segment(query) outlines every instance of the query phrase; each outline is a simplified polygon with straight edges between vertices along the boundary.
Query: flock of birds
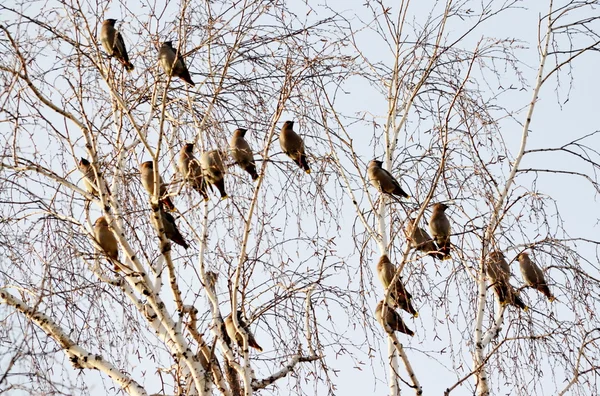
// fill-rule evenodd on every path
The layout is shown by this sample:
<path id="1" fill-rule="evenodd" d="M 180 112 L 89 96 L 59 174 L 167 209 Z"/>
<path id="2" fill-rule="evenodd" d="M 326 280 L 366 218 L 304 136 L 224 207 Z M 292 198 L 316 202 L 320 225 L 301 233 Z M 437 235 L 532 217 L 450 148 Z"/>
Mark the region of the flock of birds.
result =
<path id="1" fill-rule="evenodd" d="M 224 160 L 227 156 L 227 152 L 216 150 L 202 152 L 198 160 L 194 155 L 194 143 L 187 143 L 181 149 L 177 164 L 178 170 L 186 183 L 206 200 L 209 199 L 207 188 L 216 187 L 222 200 L 228 197 L 225 187 L 224 178 L 226 171 Z M 386 255 L 382 255 L 377 264 L 378 276 L 390 299 L 379 301 L 374 315 L 385 331 L 391 334 L 397 331 L 413 336 L 414 332 L 406 326 L 396 308 L 402 309 L 417 318 L 418 314 L 411 302 L 412 297 L 403 284 L 400 275 L 394 280 L 396 268 Z M 404 232 L 411 247 L 438 260 L 451 259 L 451 224 L 445 212 L 449 207 L 441 202 L 432 205 L 432 215 L 428 224 L 431 235 L 414 223 L 416 219 L 408 219 Z M 524 310 L 528 309 L 515 288 L 509 283 L 510 267 L 501 251 L 492 251 L 485 260 L 486 272 L 501 305 L 515 305 Z M 176 210 L 166 185 L 159 174 L 158 186 L 159 210 L 165 236 L 170 240 L 187 249 L 189 246 L 177 227 L 174 217 L 169 213 Z M 116 19 L 108 19 L 103 22 L 99 39 L 108 55 L 117 59 L 128 72 L 135 68 L 129 59 L 123 38 L 115 28 Z M 293 130 L 294 121 L 286 121 L 280 131 L 279 140 L 282 151 L 307 173 L 311 172 L 307 159 L 302 138 Z M 384 169 L 382 161 L 372 160 L 368 165 L 367 173 L 370 183 L 382 193 L 406 199 L 410 198 L 391 173 Z M 229 151 L 236 164 L 249 174 L 253 181 L 259 178 L 251 147 L 245 139 L 246 129 L 240 128 L 234 131 Z M 99 217 L 93 225 L 96 242 L 113 264 L 115 271 L 121 271 L 123 266 L 119 261 L 119 244 L 105 217 Z M 159 63 L 168 76 L 178 77 L 194 87 L 194 83 L 180 53 L 168 41 L 163 43 L 159 51 Z M 555 299 L 548 287 L 542 270 L 531 260 L 526 252 L 521 252 L 517 257 L 525 284 L 542 292 L 551 302 Z M 92 195 L 99 196 L 100 185 L 93 168 L 87 159 L 81 158 L 79 165 L 87 191 Z M 140 176 L 143 187 L 153 197 L 155 184 L 153 162 L 147 161 L 140 164 Z M 242 336 L 236 332 L 231 314 L 224 321 L 227 336 L 237 342 L 242 348 Z M 238 322 L 248 334 L 248 342 L 251 347 L 263 351 L 244 321 L 240 311 L 236 311 Z M 152 224 L 158 230 L 158 225 L 153 215 Z"/>
<path id="2" fill-rule="evenodd" d="M 403 284 L 399 275 L 394 282 L 396 268 L 386 255 L 382 255 L 379 260 L 377 266 L 377 273 L 391 304 L 384 299 L 379 302 L 375 311 L 376 318 L 386 332 L 391 334 L 396 331 L 414 336 L 414 332 L 408 328 L 395 308 L 400 308 L 417 318 L 418 314 L 411 302 L 412 297 Z M 432 205 L 432 214 L 428 224 L 432 237 L 415 223 L 415 219 L 408 219 L 404 232 L 411 247 L 439 260 L 446 260 L 451 258 L 450 251 L 452 245 L 450 241 L 451 229 L 450 222 L 445 213 L 448 206 L 439 202 Z M 488 254 L 485 264 L 485 272 L 501 305 L 513 305 L 526 311 L 529 309 L 521 298 L 518 291 L 509 282 L 511 274 L 509 265 L 502 251 L 493 251 Z M 535 288 L 547 297 L 550 302 L 555 300 L 546 282 L 543 270 L 531 260 L 527 252 L 520 252 L 517 257 L 523 279 L 527 286 Z M 373 160 L 368 165 L 368 176 L 371 184 L 382 192 L 404 198 L 411 198 L 402 189 L 397 181 L 387 170 L 383 169 L 381 161 Z"/>

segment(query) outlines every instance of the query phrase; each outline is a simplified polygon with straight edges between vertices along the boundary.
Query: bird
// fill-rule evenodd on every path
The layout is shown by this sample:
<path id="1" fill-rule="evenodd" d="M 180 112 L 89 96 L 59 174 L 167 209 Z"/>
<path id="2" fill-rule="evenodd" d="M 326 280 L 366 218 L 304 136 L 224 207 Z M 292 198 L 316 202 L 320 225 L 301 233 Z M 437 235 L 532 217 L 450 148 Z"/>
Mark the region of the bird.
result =
<path id="1" fill-rule="evenodd" d="M 256 167 L 251 148 L 245 139 L 246 129 L 239 128 L 234 131 L 230 144 L 230 147 L 232 155 L 237 164 L 248 173 L 250 174 L 253 180 L 257 180 L 259 176 L 257 172 Z"/>
<path id="2" fill-rule="evenodd" d="M 368 178 L 373 186 L 383 193 L 399 196 L 399 197 L 408 199 L 410 197 L 400 186 L 399 182 L 386 170 L 382 168 L 383 162 L 374 159 L 369 162 L 367 170 Z"/>
<path id="3" fill-rule="evenodd" d="M 248 346 L 252 347 L 261 352 L 263 351 L 262 347 L 258 344 L 254 336 L 245 322 L 242 317 L 242 313 L 239 310 L 236 312 L 238 325 L 246 332 L 247 336 Z M 242 335 L 238 332 L 236 332 L 231 313 L 225 318 L 225 327 L 227 336 L 231 339 L 235 339 L 239 347 L 243 349 L 243 340 Z"/>
<path id="4" fill-rule="evenodd" d="M 163 206 L 159 204 L 157 214 L 161 216 L 163 229 L 162 229 L 166 237 L 166 238 L 179 245 L 186 249 L 190 248 L 189 247 L 184 238 L 178 229 L 173 216 L 169 213 L 164 211 Z M 157 215 L 153 214 L 151 217 L 151 221 L 156 230 L 159 231 L 157 219 Z"/>
<path id="5" fill-rule="evenodd" d="M 506 262 L 504 254 L 500 251 L 495 250 L 489 253 L 488 257 L 486 261 L 486 273 L 488 277 L 492 283 L 501 282 L 509 283 L 510 274 L 510 268 L 507 262 Z"/>
<path id="6" fill-rule="evenodd" d="M 192 80 L 189 72 L 183 60 L 181 52 L 178 54 L 171 41 L 165 41 L 159 50 L 159 62 L 167 75 L 180 78 L 192 86 L 196 86 Z"/>
<path id="7" fill-rule="evenodd" d="M 404 230 L 406 236 L 410 243 L 411 247 L 428 254 L 430 256 L 440 260 L 445 260 L 450 258 L 450 255 L 445 255 L 437 250 L 437 248 L 431 236 L 423 229 L 415 224 L 415 219 L 408 219 L 407 224 Z"/>
<path id="8" fill-rule="evenodd" d="M 86 190 L 91 194 L 95 196 L 99 196 L 97 187 L 98 185 L 97 180 L 94 174 L 94 171 L 89 161 L 81 156 L 78 166 L 80 171 L 83 175 L 83 179 Z M 110 191 L 107 187 L 107 194 L 111 195 Z M 98 172 L 98 176 L 102 177 L 102 174 Z"/>
<path id="9" fill-rule="evenodd" d="M 95 238 L 99 245 L 104 251 L 109 259 L 113 264 L 115 272 L 120 270 L 120 269 L 117 263 L 119 259 L 119 247 L 118 242 L 114 234 L 110 228 L 106 218 L 102 216 L 97 219 L 94 224 L 94 232 Z"/>
<path id="10" fill-rule="evenodd" d="M 522 276 L 526 284 L 536 289 L 546 296 L 550 302 L 554 301 L 555 299 L 548 286 L 544 276 L 544 272 L 530 258 L 528 252 L 522 252 L 517 257 L 520 264 L 520 268 Z"/>
<path id="11" fill-rule="evenodd" d="M 390 295 L 395 305 L 400 308 L 418 318 L 418 313 L 412 305 L 411 300 L 412 300 L 412 296 L 405 288 L 400 277 L 397 277 L 394 286 L 391 290 Z M 396 269 L 389 259 L 387 255 L 382 255 L 378 261 L 377 268 L 378 277 L 386 290 L 389 288 L 394 276 Z"/>
<path id="12" fill-rule="evenodd" d="M 508 281 L 500 280 L 495 282 L 493 286 L 494 291 L 496 294 L 501 305 L 512 305 L 522 309 L 527 312 L 529 308 L 523 301 L 518 293 Z"/>
<path id="13" fill-rule="evenodd" d="M 191 187 L 203 196 L 204 201 L 208 201 L 208 195 L 206 189 L 207 185 L 202 174 L 202 170 L 198 161 L 193 154 L 194 143 L 187 143 L 181 149 L 178 162 L 178 168 L 185 182 L 187 181 Z"/>
<path id="14" fill-rule="evenodd" d="M 100 40 L 105 50 L 109 56 L 114 57 L 121 63 L 128 72 L 131 72 L 134 68 L 133 64 L 130 62 L 122 35 L 115 28 L 116 19 L 107 19 L 103 22 L 100 34 Z"/>
<path id="15" fill-rule="evenodd" d="M 451 230 L 450 223 L 445 213 L 448 206 L 442 203 L 437 203 L 433 205 L 433 212 L 429 222 L 429 229 L 434 240 L 438 247 L 438 251 L 447 259 L 449 256 L 451 244 L 450 241 L 450 234 Z"/>
<path id="16" fill-rule="evenodd" d="M 94 171 L 89 161 L 82 157 L 78 163 L 78 167 L 80 171 L 83 175 L 83 179 L 85 187 L 87 192 L 95 196 L 99 196 L 97 186 L 97 180 L 94 174 Z"/>
<path id="17" fill-rule="evenodd" d="M 392 334 L 396 331 L 410 335 L 411 337 L 414 336 L 414 332 L 407 327 L 400 316 L 393 308 L 386 304 L 381 300 L 378 304 L 375 311 L 375 316 L 377 320 L 387 333 Z"/>
<path id="18" fill-rule="evenodd" d="M 143 186 L 150 196 L 152 196 L 154 192 L 154 178 L 153 161 L 147 161 L 140 164 L 140 168 L 141 180 Z M 159 200 L 168 210 L 172 211 L 176 210 L 176 209 L 170 197 L 167 195 L 168 193 L 166 186 L 163 181 L 161 176 L 159 174 Z"/>
<path id="19" fill-rule="evenodd" d="M 293 129 L 294 121 L 286 121 L 281 129 L 279 137 L 279 141 L 282 151 L 296 163 L 301 168 L 309 175 L 311 171 L 306 157 L 304 144 L 302 139 Z"/>
<path id="20" fill-rule="evenodd" d="M 224 153 L 218 150 L 211 150 L 202 153 L 200 157 L 200 164 L 204 178 L 213 185 L 216 186 L 220 193 L 222 199 L 226 199 L 228 195 L 225 190 L 224 178 L 225 172 L 225 168 L 223 161 Z"/>

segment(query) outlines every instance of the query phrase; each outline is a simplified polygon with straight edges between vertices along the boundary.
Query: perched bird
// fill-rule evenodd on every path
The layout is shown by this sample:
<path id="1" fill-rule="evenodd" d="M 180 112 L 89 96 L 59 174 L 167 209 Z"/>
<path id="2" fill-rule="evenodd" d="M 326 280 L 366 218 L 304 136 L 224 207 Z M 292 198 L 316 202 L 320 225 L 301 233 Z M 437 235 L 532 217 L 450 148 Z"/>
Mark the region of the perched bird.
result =
<path id="1" fill-rule="evenodd" d="M 103 217 L 99 217 L 94 224 L 94 229 L 95 239 L 106 254 L 111 262 L 113 263 L 115 272 L 120 270 L 120 269 L 117 263 L 119 259 L 119 247 L 118 242 L 115 236 L 112 231 L 109 227 L 107 220 Z"/>
<path id="2" fill-rule="evenodd" d="M 368 165 L 367 173 L 371 184 L 381 192 L 386 194 L 395 195 L 404 198 L 411 198 L 400 186 L 398 181 L 386 170 L 382 168 L 383 162 L 376 160 L 371 160 Z"/>
<path id="3" fill-rule="evenodd" d="M 450 240 L 450 234 L 451 230 L 450 223 L 445 213 L 448 206 L 442 203 L 437 203 L 433 205 L 433 212 L 429 222 L 429 228 L 434 240 L 438 247 L 438 251 L 446 258 L 449 258 L 450 249 L 451 245 Z"/>
<path id="4" fill-rule="evenodd" d="M 279 141 L 282 151 L 288 156 L 301 168 L 308 174 L 311 173 L 305 153 L 305 147 L 302 138 L 293 130 L 294 122 L 292 121 L 286 121 L 281 129 L 279 137 Z"/>
<path id="5" fill-rule="evenodd" d="M 97 180 L 95 176 L 94 171 L 89 161 L 82 157 L 78 163 L 78 167 L 80 171 L 83 175 L 83 179 L 85 187 L 87 192 L 95 196 L 99 196 L 98 191 L 98 185 Z"/>
<path id="6" fill-rule="evenodd" d="M 260 176 L 257 174 L 256 167 L 251 148 L 245 138 L 244 139 L 247 129 L 239 128 L 234 131 L 233 136 L 230 142 L 230 147 L 232 155 L 237 164 L 248 173 L 249 173 L 254 181 Z"/>
<path id="7" fill-rule="evenodd" d="M 164 211 L 161 205 L 159 205 L 158 215 L 160 215 L 162 220 L 163 231 L 166 237 L 166 238 L 183 247 L 186 249 L 190 248 L 178 229 L 173 216 L 169 213 Z M 159 231 L 157 219 L 157 214 L 153 213 L 151 216 L 151 221 L 155 229 Z"/>
<path id="8" fill-rule="evenodd" d="M 528 307 L 523 301 L 520 297 L 518 291 L 514 289 L 512 285 L 506 281 L 500 280 L 493 284 L 494 292 L 495 292 L 501 305 L 512 305 L 522 309 L 525 311 L 528 311 Z"/>
<path id="9" fill-rule="evenodd" d="M 202 195 L 204 200 L 208 200 L 208 195 L 206 189 L 207 185 L 202 174 L 202 170 L 198 161 L 193 154 L 194 143 L 187 143 L 182 148 L 180 152 L 178 164 L 178 168 L 184 180 L 195 190 Z"/>
<path id="10" fill-rule="evenodd" d="M 520 268 L 522 276 L 526 284 L 536 289 L 546 296 L 550 302 L 554 301 L 555 299 L 550 290 L 545 279 L 543 271 L 531 260 L 528 253 L 522 252 L 517 257 L 520 264 Z"/>
<path id="11" fill-rule="evenodd" d="M 165 41 L 162 45 L 159 51 L 159 62 L 167 75 L 180 78 L 192 86 L 196 86 L 192 80 L 189 72 L 183 60 L 181 52 L 178 55 L 176 49 L 172 45 L 172 41 Z"/>
<path id="12" fill-rule="evenodd" d="M 123 65 L 128 72 L 131 72 L 134 68 L 131 62 L 130 62 L 122 35 L 115 28 L 116 19 L 108 19 L 103 22 L 100 34 L 100 40 L 105 50 L 109 56 L 114 57 Z"/>
<path id="13" fill-rule="evenodd" d="M 442 260 L 449 259 L 451 255 L 445 255 L 438 251 L 434 242 L 430 235 L 423 229 L 415 225 L 415 219 L 408 219 L 407 224 L 404 230 L 405 234 L 411 245 L 411 247 L 423 252 L 437 259 Z"/>
<path id="14" fill-rule="evenodd" d="M 146 191 L 151 195 L 154 193 L 154 178 L 153 161 L 145 161 L 140 166 L 140 171 L 142 184 Z M 167 194 L 168 194 L 166 186 L 163 181 L 161 176 L 159 174 L 159 200 L 168 210 L 173 211 L 176 209 L 171 199 Z"/>
<path id="15" fill-rule="evenodd" d="M 405 288 L 400 277 L 397 277 L 396 281 L 391 290 L 390 295 L 395 305 L 400 308 L 418 318 L 418 313 L 411 304 L 412 296 Z M 378 261 L 377 268 L 378 277 L 386 290 L 389 288 L 394 276 L 396 269 L 389 259 L 387 255 L 382 255 Z"/>
<path id="16" fill-rule="evenodd" d="M 211 271 L 206 271 L 205 274 L 205 280 L 206 282 L 205 287 L 209 289 L 213 289 L 215 288 L 219 273 Z"/>
<path id="17" fill-rule="evenodd" d="M 204 177 L 208 182 L 217 187 L 221 195 L 221 199 L 226 199 L 228 195 L 225 190 L 224 178 L 225 172 L 225 168 L 223 161 L 224 154 L 218 150 L 211 150 L 201 154 L 200 159 L 200 164 Z"/>
<path id="18" fill-rule="evenodd" d="M 239 310 L 236 312 L 238 325 L 246 332 L 247 336 L 248 345 L 252 347 L 261 352 L 263 351 L 262 347 L 258 344 L 252 333 L 249 328 L 246 324 L 242 317 L 242 313 Z M 243 349 L 243 339 L 241 333 L 236 332 L 231 313 L 225 320 L 225 324 L 226 332 L 227 336 L 231 339 L 235 339 L 239 347 Z"/>
<path id="19" fill-rule="evenodd" d="M 387 333 L 392 334 L 396 331 L 407 334 L 414 337 L 414 332 L 407 327 L 398 313 L 391 307 L 386 304 L 385 305 L 382 299 L 378 304 L 375 311 L 375 316 L 377 320 Z"/>
<path id="20" fill-rule="evenodd" d="M 486 273 L 492 283 L 501 282 L 509 283 L 510 275 L 510 267 L 506 261 L 503 253 L 499 251 L 490 252 L 486 261 Z"/>

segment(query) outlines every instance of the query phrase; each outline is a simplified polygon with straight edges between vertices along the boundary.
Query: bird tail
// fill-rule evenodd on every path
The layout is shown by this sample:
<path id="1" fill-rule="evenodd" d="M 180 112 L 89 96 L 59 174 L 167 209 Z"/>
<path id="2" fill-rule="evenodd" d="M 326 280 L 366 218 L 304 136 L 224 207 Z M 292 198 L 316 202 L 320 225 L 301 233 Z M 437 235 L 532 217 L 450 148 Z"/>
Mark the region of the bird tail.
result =
<path id="1" fill-rule="evenodd" d="M 508 301 L 507 300 L 507 294 L 508 290 L 506 286 L 503 282 L 496 282 L 493 287 L 496 295 L 497 295 L 499 303 L 502 305 L 506 305 Z"/>
<path id="2" fill-rule="evenodd" d="M 248 337 L 248 345 L 253 348 L 261 352 L 263 351 L 262 347 L 260 346 L 254 338 L 255 337 Z"/>
<path id="3" fill-rule="evenodd" d="M 209 199 L 207 192 L 205 187 L 198 187 L 194 189 L 203 196 L 203 200 L 206 201 Z"/>
<path id="4" fill-rule="evenodd" d="M 526 312 L 527 312 L 529 308 L 523 301 L 519 296 L 515 295 L 514 298 L 514 305 L 522 309 Z"/>
<path id="5" fill-rule="evenodd" d="M 189 247 L 182 235 L 181 235 L 178 230 L 175 235 L 173 235 L 172 241 L 177 244 L 181 246 L 185 249 L 187 250 Z"/>
<path id="6" fill-rule="evenodd" d="M 309 174 L 311 173 L 310 167 L 309 167 L 307 159 L 305 154 L 301 154 L 299 159 L 298 164 L 301 168 L 303 168 L 306 173 Z"/>
<path id="7" fill-rule="evenodd" d="M 127 72 L 132 72 L 134 69 L 134 67 L 132 63 L 130 62 L 126 62 L 124 65 L 125 68 Z"/>
<path id="8" fill-rule="evenodd" d="M 216 186 L 220 193 L 221 197 L 221 199 L 226 199 L 228 196 L 227 192 L 225 190 L 224 178 L 222 178 L 213 184 Z"/>
<path id="9" fill-rule="evenodd" d="M 549 288 L 546 284 L 545 284 L 538 286 L 538 290 L 547 297 L 550 302 L 552 302 L 556 299 L 552 294 Z"/>
<path id="10" fill-rule="evenodd" d="M 192 80 L 188 70 L 186 69 L 180 76 L 185 82 L 189 84 L 193 87 L 195 86 L 195 84 Z"/>
<path id="11" fill-rule="evenodd" d="M 255 165 L 251 163 L 247 167 L 246 165 L 245 171 L 251 175 L 253 181 L 257 180 L 259 176 L 257 172 L 256 167 Z"/>
<path id="12" fill-rule="evenodd" d="M 205 179 L 204 178 L 200 178 L 200 180 L 196 179 L 192 186 L 197 192 L 203 196 L 203 200 L 206 201 L 209 199 L 207 191 L 207 183 Z"/>
<path id="13" fill-rule="evenodd" d="M 438 258 L 443 261 L 451 259 L 450 253 L 451 247 L 449 241 L 437 241 L 436 239 L 436 243 L 438 247 L 439 247 L 437 251 L 435 252 L 437 256 L 433 256 Z"/>
<path id="14" fill-rule="evenodd" d="M 393 192 L 392 191 L 392 195 L 396 195 L 406 199 L 410 199 L 410 195 L 407 194 L 401 187 L 397 186 L 395 186 L 395 188 Z"/>
<path id="15" fill-rule="evenodd" d="M 172 212 L 176 210 L 176 208 L 173 203 L 170 197 L 166 197 L 160 201 L 168 210 L 168 211 Z"/>

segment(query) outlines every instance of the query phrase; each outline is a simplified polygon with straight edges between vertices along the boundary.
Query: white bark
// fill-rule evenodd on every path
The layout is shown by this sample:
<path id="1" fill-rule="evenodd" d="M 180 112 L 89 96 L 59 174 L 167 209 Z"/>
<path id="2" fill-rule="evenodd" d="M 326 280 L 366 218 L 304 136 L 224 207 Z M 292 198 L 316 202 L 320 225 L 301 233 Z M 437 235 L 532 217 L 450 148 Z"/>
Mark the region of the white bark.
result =
<path id="1" fill-rule="evenodd" d="M 96 369 L 107 375 L 121 388 L 130 395 L 139 396 L 147 396 L 146 390 L 138 383 L 133 379 L 108 362 L 100 354 L 93 354 L 75 343 L 50 317 L 36 310 L 23 301 L 14 296 L 4 289 L 0 289 L 0 302 L 4 303 L 15 308 L 43 330 L 60 345 L 75 368 L 84 369 Z"/>
<path id="2" fill-rule="evenodd" d="M 536 82 L 531 100 L 523 127 L 519 151 L 513 163 L 511 171 L 508 177 L 503 190 L 495 204 L 492 212 L 492 216 L 484 237 L 478 280 L 478 295 L 474 335 L 475 351 L 474 355 L 473 368 L 477 370 L 476 375 L 476 395 L 481 396 L 486 396 L 490 394 L 484 363 L 484 350 L 492 339 L 496 330 L 491 328 L 484 340 L 482 330 L 486 296 L 485 260 L 488 246 L 493 240 L 494 234 L 499 224 L 501 217 L 500 213 L 513 183 L 521 161 L 525 153 L 531 120 L 540 89 L 543 83 L 543 73 L 548 51 L 549 44 L 552 36 L 552 8 L 553 4 L 551 0 L 549 9 L 545 41 L 541 48 L 540 59 Z M 499 309 L 496 320 L 497 328 L 502 322 L 503 309 Z"/>

